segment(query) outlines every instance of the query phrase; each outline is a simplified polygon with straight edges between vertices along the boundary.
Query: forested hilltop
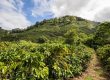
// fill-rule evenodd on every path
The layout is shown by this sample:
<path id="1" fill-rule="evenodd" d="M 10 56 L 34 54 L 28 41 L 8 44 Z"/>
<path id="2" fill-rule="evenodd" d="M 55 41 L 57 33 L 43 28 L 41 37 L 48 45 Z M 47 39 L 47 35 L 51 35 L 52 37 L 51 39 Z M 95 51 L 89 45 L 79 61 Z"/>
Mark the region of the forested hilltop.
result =
<path id="1" fill-rule="evenodd" d="M 40 22 L 36 22 L 36 24 L 27 28 L 28 29 L 19 29 L 19 28 L 11 30 L 12 31 L 8 31 L 8 33 L 4 32 L 5 34 L 0 35 L 2 37 L 0 37 L 2 41 L 11 41 L 22 40 L 26 40 L 34 42 L 35 42 L 39 41 L 37 40 L 43 38 L 48 38 L 50 40 L 64 39 L 65 38 L 65 34 L 71 30 L 73 30 L 73 28 L 76 32 L 80 33 L 84 33 L 86 35 L 87 33 L 87 35 L 91 34 L 95 32 L 95 26 L 100 23 L 90 21 L 88 20 L 83 19 L 79 17 L 71 16 L 63 16 L 65 17 L 51 19 L 49 20 L 44 20 Z M 4 30 L 0 30 L 0 33 L 3 33 Z"/>
<path id="2" fill-rule="evenodd" d="M 68 80 L 71 78 L 74 80 L 75 77 L 80 76 L 87 70 L 89 63 L 92 59 L 93 54 L 94 55 L 98 55 L 98 58 L 101 62 L 101 64 L 105 72 L 108 74 L 110 73 L 110 22 L 103 22 L 103 23 L 86 20 L 79 17 L 71 16 L 65 16 L 63 17 L 50 19 L 48 20 L 44 20 L 40 22 L 36 22 L 36 24 L 31 26 L 26 29 L 20 29 L 6 30 L 0 28 L 0 79 L 5 79 L 20 80 L 24 79 L 25 80 Z M 87 80 L 96 80 L 93 78 L 89 79 L 84 79 Z"/>

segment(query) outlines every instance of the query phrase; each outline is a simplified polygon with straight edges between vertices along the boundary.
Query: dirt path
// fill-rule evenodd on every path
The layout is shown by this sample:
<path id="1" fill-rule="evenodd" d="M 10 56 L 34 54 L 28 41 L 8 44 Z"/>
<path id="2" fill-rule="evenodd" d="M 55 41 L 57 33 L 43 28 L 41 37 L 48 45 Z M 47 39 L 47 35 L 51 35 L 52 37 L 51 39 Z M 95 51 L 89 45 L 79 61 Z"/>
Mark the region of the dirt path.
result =
<path id="1" fill-rule="evenodd" d="M 97 58 L 96 54 L 93 54 L 92 59 L 89 64 L 89 66 L 85 72 L 79 77 L 72 79 L 70 80 L 106 80 L 110 80 L 110 78 L 108 79 L 107 78 L 107 77 L 103 70 L 99 60 Z"/>

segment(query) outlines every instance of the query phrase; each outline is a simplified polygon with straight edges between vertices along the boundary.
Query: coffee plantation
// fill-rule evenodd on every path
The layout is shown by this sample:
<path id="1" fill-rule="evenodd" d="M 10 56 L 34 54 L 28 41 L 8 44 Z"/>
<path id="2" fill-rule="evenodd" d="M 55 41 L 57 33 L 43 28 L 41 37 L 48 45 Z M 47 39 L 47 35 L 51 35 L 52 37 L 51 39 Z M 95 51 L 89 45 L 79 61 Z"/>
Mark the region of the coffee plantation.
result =
<path id="1" fill-rule="evenodd" d="M 87 65 L 91 58 L 92 53 L 93 55 L 93 51 L 92 49 L 87 47 L 82 44 L 78 45 L 77 47 L 65 44 L 55 43 L 50 43 L 52 44 L 47 43 L 43 44 L 38 44 L 30 42 L 25 41 L 22 41 L 18 42 L 1 42 L 0 45 L 0 78 L 3 79 L 14 79 L 18 80 L 23 79 L 38 80 L 59 79 L 63 79 L 71 77 L 73 77 L 82 73 L 87 67 Z"/>

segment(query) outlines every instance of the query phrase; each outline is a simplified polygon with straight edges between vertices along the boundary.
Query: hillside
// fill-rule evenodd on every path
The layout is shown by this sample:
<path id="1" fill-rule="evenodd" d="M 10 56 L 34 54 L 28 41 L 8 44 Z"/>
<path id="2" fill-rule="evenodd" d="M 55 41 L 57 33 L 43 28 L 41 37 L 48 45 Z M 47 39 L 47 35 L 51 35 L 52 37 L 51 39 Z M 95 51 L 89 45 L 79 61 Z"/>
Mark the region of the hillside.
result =
<path id="1" fill-rule="evenodd" d="M 4 36 L 9 33 L 8 32 L 8 31 L 3 29 L 0 27 L 0 37 Z"/>
<path id="2" fill-rule="evenodd" d="M 110 22 L 104 22 L 102 23 L 86 20 L 79 17 L 71 16 L 65 16 L 63 17 L 50 19 L 48 20 L 44 20 L 40 22 L 36 22 L 36 24 L 31 26 L 26 29 L 19 29 L 19 28 L 8 31 L 0 28 L 0 80 L 23 80 L 21 79 L 28 80 L 109 80 L 110 76 L 110 26 Z"/>
<path id="3" fill-rule="evenodd" d="M 59 39 L 59 38 L 63 40 L 64 38 L 64 34 L 68 31 L 72 29 L 77 29 L 78 32 L 87 34 L 88 35 L 89 35 L 95 32 L 95 27 L 98 23 L 91 21 L 83 19 L 79 17 L 71 16 L 66 16 L 59 18 L 55 18 L 48 20 L 44 20 L 40 22 L 36 22 L 36 24 L 27 28 L 28 29 L 22 30 L 18 29 L 14 29 L 6 36 L 0 37 L 2 41 L 8 41 L 6 40 L 10 41 L 23 40 L 27 40 L 27 41 L 29 40 L 33 42 L 37 42 L 38 39 L 44 37 L 45 35 L 45 38 L 49 38 L 47 39 L 52 40 Z"/>

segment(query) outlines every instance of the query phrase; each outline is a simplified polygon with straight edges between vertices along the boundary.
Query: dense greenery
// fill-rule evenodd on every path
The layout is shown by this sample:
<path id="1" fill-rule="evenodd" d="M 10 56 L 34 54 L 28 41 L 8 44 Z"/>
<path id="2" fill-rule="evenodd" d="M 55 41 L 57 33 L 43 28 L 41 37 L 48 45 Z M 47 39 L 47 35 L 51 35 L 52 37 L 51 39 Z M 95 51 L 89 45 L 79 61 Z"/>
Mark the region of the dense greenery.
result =
<path id="1" fill-rule="evenodd" d="M 110 22 L 103 22 L 105 23 L 100 23 L 102 24 L 98 25 L 97 32 L 95 34 L 94 40 L 95 44 L 102 46 L 108 44 L 110 44 Z"/>
<path id="2" fill-rule="evenodd" d="M 87 67 L 87 65 L 90 59 L 91 59 L 91 55 L 93 52 L 93 50 L 87 47 L 82 44 L 78 45 L 77 47 L 69 45 L 58 43 L 52 43 L 38 44 L 30 42 L 22 41 L 18 42 L 1 42 L 0 45 L 0 78 L 3 79 L 18 79 L 16 80 L 23 79 L 29 79 L 34 80 L 38 79 L 42 80 L 51 79 L 62 79 L 75 76 L 82 73 Z"/>
<path id="3" fill-rule="evenodd" d="M 103 64 L 105 70 L 107 70 L 110 74 L 110 44 L 106 45 L 104 45 L 104 46 L 99 48 L 97 51 L 97 53 L 99 57 Z"/>
<path id="4" fill-rule="evenodd" d="M 6 36 L 9 32 L 8 31 L 3 29 L 0 27 L 0 40 L 1 42 L 1 37 L 2 37 Z"/>
<path id="5" fill-rule="evenodd" d="M 106 22 L 100 23 L 86 20 L 79 17 L 71 16 L 63 16 L 65 17 L 51 19 L 49 20 L 44 20 L 40 22 L 36 22 L 36 24 L 27 28 L 28 29 L 15 29 L 8 31 L 0 28 L 0 78 L 2 79 L 21 80 L 21 79 L 28 80 L 56 80 L 60 79 L 61 80 L 79 75 L 87 68 L 88 63 L 91 59 L 92 52 L 93 53 L 94 53 L 93 49 L 95 49 L 97 53 L 98 57 L 102 62 L 105 70 L 110 71 L 110 22 Z"/>
<path id="6" fill-rule="evenodd" d="M 97 33 L 96 31 L 94 38 L 93 39 L 93 44 L 91 45 L 95 45 L 95 48 L 97 48 L 97 54 L 99 58 L 102 62 L 104 67 L 104 70 L 107 70 L 110 74 L 110 22 L 103 22 L 105 23 L 100 23 L 102 24 L 98 25 Z"/>
<path id="7" fill-rule="evenodd" d="M 95 27 L 97 23 L 83 19 L 78 17 L 70 16 L 66 16 L 64 17 L 51 19 L 49 20 L 44 20 L 41 22 L 36 22 L 36 24 L 27 28 L 27 29 L 22 30 L 17 28 L 18 29 L 13 29 L 13 30 L 9 32 L 10 33 L 6 35 L 1 37 L 0 38 L 1 41 L 14 41 L 23 40 L 35 42 L 39 42 L 40 39 L 41 41 L 41 37 L 44 36 L 46 37 L 44 38 L 48 38 L 50 41 L 57 40 L 63 40 L 65 35 L 64 34 L 68 31 L 72 29 L 77 29 L 75 28 L 79 29 L 78 32 L 84 33 L 88 35 L 92 34 L 95 30 L 94 27 Z"/>

